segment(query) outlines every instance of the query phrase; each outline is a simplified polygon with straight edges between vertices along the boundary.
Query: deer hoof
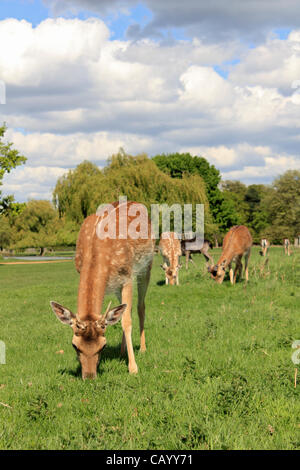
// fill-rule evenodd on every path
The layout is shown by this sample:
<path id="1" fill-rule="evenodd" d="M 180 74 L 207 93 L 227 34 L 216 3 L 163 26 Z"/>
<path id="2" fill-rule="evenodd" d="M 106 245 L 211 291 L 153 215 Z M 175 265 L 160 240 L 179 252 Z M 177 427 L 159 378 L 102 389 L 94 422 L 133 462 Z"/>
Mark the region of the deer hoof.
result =
<path id="1" fill-rule="evenodd" d="M 136 364 L 133 366 L 129 366 L 129 373 L 132 374 L 137 374 L 138 372 L 138 368 Z"/>

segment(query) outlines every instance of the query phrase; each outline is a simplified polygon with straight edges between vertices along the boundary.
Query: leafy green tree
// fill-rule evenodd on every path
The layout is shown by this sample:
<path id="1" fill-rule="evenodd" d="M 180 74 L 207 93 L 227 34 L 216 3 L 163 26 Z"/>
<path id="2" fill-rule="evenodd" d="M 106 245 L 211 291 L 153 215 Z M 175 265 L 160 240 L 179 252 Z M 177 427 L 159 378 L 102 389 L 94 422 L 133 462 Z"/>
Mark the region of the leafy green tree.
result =
<path id="1" fill-rule="evenodd" d="M 0 215 L 0 249 L 2 252 L 4 248 L 8 248 L 10 246 L 12 234 L 12 230 L 9 221 L 8 217 L 3 215 Z"/>
<path id="2" fill-rule="evenodd" d="M 5 143 L 2 140 L 7 129 L 5 123 L 0 129 L 0 187 L 3 183 L 2 181 L 5 173 L 10 173 L 11 170 L 22 164 L 26 162 L 27 159 L 16 150 L 12 148 L 13 143 L 9 142 Z M 4 207 L 8 202 L 13 202 L 13 198 L 10 196 L 4 202 Z M 0 198 L 1 196 L 1 190 L 0 192 Z M 1 212 L 1 205 L 0 210 Z"/>
<path id="3" fill-rule="evenodd" d="M 219 185 L 221 181 L 221 173 L 203 157 L 192 156 L 188 153 L 174 153 L 172 154 L 163 154 L 154 156 L 153 160 L 160 170 L 168 174 L 173 178 L 181 178 L 185 175 L 200 175 L 203 179 L 205 183 L 207 198 L 210 205 L 210 209 L 214 222 L 218 225 L 220 230 L 224 231 L 233 225 L 236 221 L 236 217 L 233 211 L 233 205 L 226 200 L 219 188 Z"/>
<path id="4" fill-rule="evenodd" d="M 268 217 L 268 212 L 265 203 L 266 196 L 271 194 L 273 190 L 270 186 L 254 184 L 247 186 L 239 181 L 232 181 L 228 180 L 221 183 L 222 192 L 226 200 L 231 201 L 234 206 L 234 210 L 236 215 L 236 223 L 246 225 L 251 230 L 255 243 L 259 242 L 261 237 L 265 237 L 264 231 L 270 224 Z"/>
<path id="5" fill-rule="evenodd" d="M 14 222 L 13 243 L 13 247 L 21 249 L 28 248 L 40 248 L 40 254 L 43 255 L 46 247 L 57 246 L 57 233 L 60 227 L 59 219 L 57 212 L 49 201 L 41 200 L 30 200 L 27 204 L 25 209 L 16 217 Z"/>
<path id="6" fill-rule="evenodd" d="M 230 202 L 233 206 L 235 215 L 235 223 L 232 225 L 238 224 L 243 225 L 247 225 L 247 220 L 248 206 L 245 201 L 245 197 L 247 192 L 247 186 L 239 181 L 225 180 L 221 184 L 222 193 L 226 201 Z"/>
<path id="7" fill-rule="evenodd" d="M 264 200 L 265 209 L 268 215 L 268 222 L 274 236 L 278 242 L 282 242 L 282 239 L 286 237 L 292 238 L 300 233 L 300 171 L 296 170 L 289 170 L 274 180 L 272 186 L 272 191 L 267 194 Z"/>

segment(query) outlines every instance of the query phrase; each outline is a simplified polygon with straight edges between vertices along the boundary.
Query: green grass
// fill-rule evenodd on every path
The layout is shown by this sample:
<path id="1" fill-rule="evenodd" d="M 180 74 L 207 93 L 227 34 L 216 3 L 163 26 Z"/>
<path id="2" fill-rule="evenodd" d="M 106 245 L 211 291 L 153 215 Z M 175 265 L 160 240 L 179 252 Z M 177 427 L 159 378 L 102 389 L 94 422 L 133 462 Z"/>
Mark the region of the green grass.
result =
<path id="1" fill-rule="evenodd" d="M 6 343 L 6 365 L 0 365 L 0 449 L 271 449 L 300 449 L 300 383 L 294 388 L 294 365 L 291 360 L 293 340 L 300 339 L 300 269 L 300 251 L 294 250 L 293 257 L 284 257 L 282 248 L 270 248 L 269 267 L 261 271 L 264 260 L 255 247 L 250 259 L 250 279 L 247 287 L 243 281 L 232 287 L 227 279 L 219 286 L 207 275 L 203 258 L 195 257 L 197 268 L 191 266 L 187 272 L 184 266 L 180 272 L 180 286 L 165 286 L 160 256 L 156 255 L 151 281 L 146 300 L 146 354 L 139 353 L 138 319 L 135 306 L 133 313 L 133 338 L 139 370 L 138 376 L 128 375 L 127 360 L 119 358 L 122 331 L 119 323 L 107 330 L 107 347 L 103 353 L 97 379 L 93 381 L 82 381 L 71 343 L 72 329 L 59 323 L 50 309 L 49 300 L 55 300 L 76 311 L 78 276 L 72 263 L 8 266 L 0 266 L 1 299 L 0 308 L 0 339 Z M 216 261 L 220 249 L 212 252 Z"/>

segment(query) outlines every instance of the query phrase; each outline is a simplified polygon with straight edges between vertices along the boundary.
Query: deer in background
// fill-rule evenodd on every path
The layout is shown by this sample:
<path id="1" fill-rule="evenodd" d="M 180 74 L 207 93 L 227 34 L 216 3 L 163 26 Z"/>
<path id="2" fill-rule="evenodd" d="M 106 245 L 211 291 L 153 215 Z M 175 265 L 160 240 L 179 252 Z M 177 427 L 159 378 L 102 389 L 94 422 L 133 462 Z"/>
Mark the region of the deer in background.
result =
<path id="1" fill-rule="evenodd" d="M 269 241 L 265 238 L 264 237 L 261 241 L 261 245 L 262 251 L 261 249 L 260 253 L 262 256 L 266 256 L 270 245 Z"/>
<path id="2" fill-rule="evenodd" d="M 186 259 L 186 269 L 188 269 L 188 267 L 189 259 L 195 266 L 195 264 L 192 258 L 192 254 L 198 253 L 202 254 L 205 258 L 207 264 L 210 259 L 211 264 L 214 264 L 214 261 L 212 257 L 208 252 L 211 247 L 212 250 L 213 246 L 212 243 L 208 240 L 204 239 L 204 240 L 195 250 L 194 247 L 196 241 L 196 237 L 192 237 L 194 238 L 186 240 L 181 240 L 181 247 L 182 255 L 185 255 Z"/>
<path id="3" fill-rule="evenodd" d="M 245 256 L 245 273 L 246 281 L 248 281 L 248 262 L 251 250 L 252 242 L 252 237 L 247 227 L 242 225 L 232 227 L 224 237 L 221 257 L 219 259 L 217 264 L 208 268 L 208 270 L 215 281 L 220 284 L 223 282 L 225 274 L 226 268 L 229 267 L 230 281 L 232 285 L 236 282 L 237 272 L 241 278 L 243 266 L 242 263 L 242 257 Z M 234 261 L 236 265 L 233 273 L 232 264 Z"/>
<path id="4" fill-rule="evenodd" d="M 95 378 L 101 353 L 106 344 L 105 334 L 107 326 L 112 325 L 122 319 L 123 338 L 120 352 L 123 356 L 126 345 L 128 357 L 128 368 L 130 373 L 137 373 L 138 369 L 135 359 L 131 337 L 132 325 L 131 313 L 132 303 L 133 275 L 137 275 L 138 299 L 138 311 L 140 327 L 140 349 L 143 353 L 146 349 L 144 328 L 145 312 L 145 305 L 144 301 L 150 277 L 155 240 L 151 235 L 151 227 L 146 208 L 140 204 L 129 202 L 122 203 L 116 202 L 107 206 L 111 208 L 100 215 L 94 214 L 86 218 L 81 227 L 77 241 L 75 262 L 77 271 L 80 275 L 76 315 L 66 308 L 56 302 L 51 302 L 52 309 L 57 317 L 62 323 L 70 325 L 73 331 L 72 344 L 80 361 L 83 379 L 90 378 Z M 136 238 L 129 235 L 129 226 L 135 217 L 128 215 L 134 211 L 135 204 L 139 207 L 140 214 L 139 218 L 140 224 L 147 228 L 148 234 L 147 238 Z M 110 292 L 115 292 L 121 304 L 114 308 L 107 307 L 105 314 L 101 314 L 104 295 Z M 105 228 L 108 213 L 115 216 L 116 236 L 111 235 Z M 124 215 L 124 207 L 127 221 L 125 237 L 120 235 L 121 222 L 120 217 L 121 206 Z M 99 236 L 100 232 L 106 236 Z"/>
<path id="5" fill-rule="evenodd" d="M 180 241 L 177 236 L 174 232 L 163 232 L 160 239 L 159 246 L 160 251 L 163 257 L 164 262 L 161 266 L 165 272 L 165 281 L 166 285 L 175 285 L 173 284 L 179 285 L 179 269 L 182 267 L 179 263 L 179 258 L 181 255 L 181 245 Z"/>
<path id="6" fill-rule="evenodd" d="M 284 241 L 284 245 L 285 255 L 287 254 L 289 257 L 291 253 L 290 250 L 290 242 L 288 238 L 285 238 Z"/>

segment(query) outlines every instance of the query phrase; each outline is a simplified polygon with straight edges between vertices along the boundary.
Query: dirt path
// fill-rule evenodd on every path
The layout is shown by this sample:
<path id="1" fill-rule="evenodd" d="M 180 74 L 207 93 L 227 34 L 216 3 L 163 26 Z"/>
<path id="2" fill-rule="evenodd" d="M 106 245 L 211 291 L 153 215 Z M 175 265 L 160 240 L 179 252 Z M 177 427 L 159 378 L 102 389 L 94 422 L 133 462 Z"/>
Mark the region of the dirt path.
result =
<path id="1" fill-rule="evenodd" d="M 69 262 L 74 260 L 62 260 L 44 261 L 32 261 L 12 262 L 0 263 L 0 265 L 22 265 L 37 264 L 56 263 Z"/>

